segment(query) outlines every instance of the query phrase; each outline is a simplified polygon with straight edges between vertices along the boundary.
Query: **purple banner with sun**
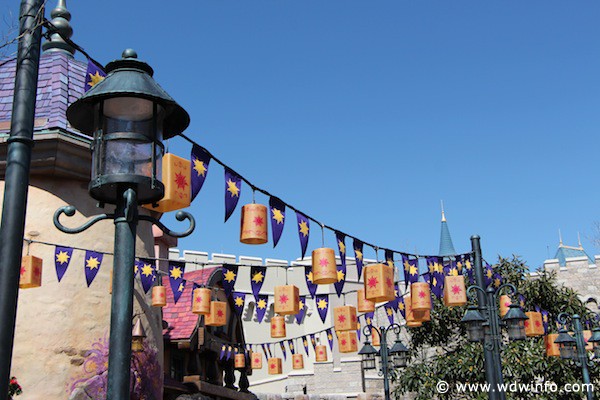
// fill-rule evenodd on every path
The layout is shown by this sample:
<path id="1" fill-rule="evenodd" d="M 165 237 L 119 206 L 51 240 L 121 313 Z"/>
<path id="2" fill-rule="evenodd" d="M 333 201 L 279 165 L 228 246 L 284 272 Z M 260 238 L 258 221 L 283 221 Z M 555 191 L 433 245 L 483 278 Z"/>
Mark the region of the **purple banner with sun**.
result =
<path id="1" fill-rule="evenodd" d="M 273 243 L 273 248 L 277 245 L 282 234 L 285 222 L 285 204 L 279 199 L 275 197 L 270 197 L 269 202 L 270 216 L 271 220 Z"/>
<path id="2" fill-rule="evenodd" d="M 60 282 L 66 271 L 70 263 L 73 251 L 73 248 L 56 246 L 55 249 L 55 265 L 58 281 Z"/>
<path id="3" fill-rule="evenodd" d="M 229 219 L 236 207 L 241 193 L 241 177 L 233 171 L 226 167 L 225 168 L 225 222 Z"/>
<path id="4" fill-rule="evenodd" d="M 297 211 L 296 212 L 298 227 L 298 232 L 301 248 L 301 258 L 303 259 L 305 255 L 309 238 L 310 228 L 309 219 L 303 214 Z"/>
<path id="5" fill-rule="evenodd" d="M 201 189 L 207 176 L 209 164 L 211 157 L 207 151 L 198 145 L 194 144 L 192 148 L 191 155 L 191 201 L 193 201 Z"/>

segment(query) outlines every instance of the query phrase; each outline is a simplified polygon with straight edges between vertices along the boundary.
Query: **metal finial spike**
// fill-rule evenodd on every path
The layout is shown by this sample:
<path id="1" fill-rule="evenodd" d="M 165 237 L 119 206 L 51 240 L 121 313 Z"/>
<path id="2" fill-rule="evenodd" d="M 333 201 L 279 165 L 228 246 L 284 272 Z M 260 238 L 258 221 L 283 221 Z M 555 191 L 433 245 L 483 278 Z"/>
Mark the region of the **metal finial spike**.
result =
<path id="1" fill-rule="evenodd" d="M 579 248 L 583 250 L 583 246 L 582 245 L 580 236 L 580 232 L 578 232 L 578 242 Z"/>
<path id="2" fill-rule="evenodd" d="M 71 20 L 71 14 L 67 9 L 66 0 L 58 0 L 57 5 L 51 12 L 52 19 L 50 22 L 54 31 L 50 36 L 50 38 L 41 46 L 45 52 L 64 52 L 74 56 L 75 49 L 64 40 L 63 37 L 70 39 L 73 33 L 73 30 L 69 21 Z"/>
<path id="3" fill-rule="evenodd" d="M 559 246 L 563 246 L 563 244 L 561 231 L 560 229 L 558 230 L 559 236 Z"/>
<path id="4" fill-rule="evenodd" d="M 440 221 L 445 222 L 446 222 L 446 219 L 444 211 L 444 207 L 443 200 L 441 200 L 441 206 L 442 220 Z"/>
<path id="5" fill-rule="evenodd" d="M 146 336 L 145 332 L 141 323 L 141 319 L 138 317 L 136 322 L 132 330 L 132 337 L 135 338 L 145 338 Z"/>

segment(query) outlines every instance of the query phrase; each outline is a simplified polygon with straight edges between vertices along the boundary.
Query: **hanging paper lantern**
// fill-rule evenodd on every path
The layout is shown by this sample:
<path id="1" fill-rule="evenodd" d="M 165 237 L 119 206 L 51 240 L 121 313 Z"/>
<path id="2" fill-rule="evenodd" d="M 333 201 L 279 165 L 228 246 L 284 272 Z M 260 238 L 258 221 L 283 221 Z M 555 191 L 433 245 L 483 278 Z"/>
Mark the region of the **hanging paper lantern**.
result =
<path id="1" fill-rule="evenodd" d="M 207 315 L 211 313 L 211 290 L 206 288 L 196 288 L 193 292 L 193 302 L 192 311 L 194 314 Z"/>
<path id="2" fill-rule="evenodd" d="M 268 242 L 268 227 L 267 208 L 265 205 L 252 203 L 251 204 L 247 204 L 242 207 L 240 237 L 240 242 L 247 244 L 264 244 Z"/>
<path id="3" fill-rule="evenodd" d="M 531 311 L 525 313 L 529 319 L 524 322 L 525 326 L 525 332 L 527 337 L 540 336 L 544 334 L 543 329 L 542 316 L 540 312 Z"/>
<path id="4" fill-rule="evenodd" d="M 338 282 L 338 276 L 334 250 L 330 248 L 319 248 L 312 251 L 312 275 L 314 284 L 330 284 Z"/>
<path id="5" fill-rule="evenodd" d="M 283 316 L 274 316 L 271 320 L 271 330 L 270 330 L 272 339 L 273 338 L 281 338 L 286 337 L 286 328 L 285 321 Z"/>
<path id="6" fill-rule="evenodd" d="M 462 306 L 467 304 L 467 299 L 465 283 L 463 276 L 446 276 L 444 284 L 444 291 L 443 298 L 445 306 L 449 307 L 458 306 Z"/>
<path id="7" fill-rule="evenodd" d="M 592 331 L 590 330 L 584 330 L 583 333 L 584 343 L 586 344 L 585 346 L 585 350 L 590 351 L 594 350 L 593 346 L 593 342 L 589 342 L 589 338 L 590 339 L 592 335 Z"/>
<path id="8" fill-rule="evenodd" d="M 280 358 L 274 357 L 268 359 L 268 374 L 273 375 L 282 373 L 282 359 Z"/>
<path id="9" fill-rule="evenodd" d="M 411 304 L 413 312 L 418 311 L 426 311 L 431 309 L 431 295 L 430 291 L 429 284 L 425 282 L 416 282 L 411 284 Z"/>
<path id="10" fill-rule="evenodd" d="M 404 297 L 405 304 L 406 326 L 409 327 L 418 327 L 423 326 L 421 322 L 415 320 L 414 313 L 412 309 L 412 306 L 411 295 L 408 295 Z"/>
<path id="11" fill-rule="evenodd" d="M 227 321 L 227 303 L 225 302 L 213 300 L 210 305 L 210 313 L 204 317 L 206 326 L 222 326 L 226 325 Z"/>
<path id="12" fill-rule="evenodd" d="M 244 353 L 236 353 L 234 359 L 234 368 L 237 369 L 244 369 L 246 364 L 246 360 L 245 355 Z"/>
<path id="13" fill-rule="evenodd" d="M 556 338 L 557 340 L 558 334 L 549 334 L 545 336 L 545 340 L 546 354 L 549 357 L 560 357 L 560 354 L 559 345 L 555 343 Z"/>
<path id="14" fill-rule="evenodd" d="M 19 288 L 23 289 L 27 288 L 31 288 L 40 287 L 42 283 L 42 259 L 31 255 L 27 255 L 22 257 L 20 277 L 19 284 Z"/>
<path id="15" fill-rule="evenodd" d="M 394 280 L 394 272 L 392 267 L 387 264 L 379 264 L 381 263 L 368 265 L 364 268 L 364 287 L 366 299 L 376 302 L 390 301 L 395 299 Z"/>
<path id="16" fill-rule="evenodd" d="M 153 207 L 152 204 L 147 204 L 142 207 L 159 212 L 168 212 L 188 207 L 191 202 L 191 165 L 190 160 L 186 159 L 168 153 L 163 156 L 162 163 L 162 176 L 161 181 L 164 186 L 164 197 L 157 202 L 157 207 Z"/>
<path id="17" fill-rule="evenodd" d="M 345 305 L 347 306 L 339 306 L 334 308 L 334 327 L 336 331 L 357 330 L 357 315 L 355 306 Z"/>
<path id="18" fill-rule="evenodd" d="M 414 320 L 414 321 L 419 323 L 431 321 L 430 310 L 422 311 L 417 311 L 413 310 L 412 312 Z"/>
<path id="19" fill-rule="evenodd" d="M 505 316 L 508 311 L 511 304 L 511 300 L 509 296 L 507 295 L 501 295 L 499 301 L 500 316 L 502 317 Z"/>
<path id="20" fill-rule="evenodd" d="M 161 285 L 157 285 L 152 288 L 151 305 L 155 307 L 165 307 L 166 305 L 166 288 Z"/>
<path id="21" fill-rule="evenodd" d="M 257 352 L 253 352 L 251 356 L 251 368 L 254 369 L 262 369 L 262 362 L 263 356 L 261 353 Z"/>
<path id="22" fill-rule="evenodd" d="M 372 345 L 375 346 L 380 346 L 380 336 L 377 330 L 373 327 L 371 327 L 371 337 Z"/>
<path id="23" fill-rule="evenodd" d="M 316 357 L 316 361 L 319 362 L 326 362 L 328 359 L 327 353 L 327 349 L 325 345 L 318 345 L 315 347 Z"/>
<path id="24" fill-rule="evenodd" d="M 293 369 L 302 369 L 304 368 L 304 364 L 303 355 L 301 354 L 293 354 L 292 357 L 292 361 Z"/>
<path id="25" fill-rule="evenodd" d="M 356 331 L 344 331 L 340 332 L 337 332 L 339 351 L 342 353 L 349 353 L 358 351 L 358 343 Z"/>
<path id="26" fill-rule="evenodd" d="M 374 312 L 375 310 L 375 302 L 372 301 L 365 298 L 365 290 L 363 289 L 358 289 L 357 292 L 357 300 L 358 312 Z"/>
<path id="27" fill-rule="evenodd" d="M 294 315 L 298 314 L 299 310 L 299 304 L 300 300 L 298 287 L 291 285 L 284 285 L 282 286 L 276 286 L 274 292 L 274 309 L 275 313 L 282 315 Z"/>

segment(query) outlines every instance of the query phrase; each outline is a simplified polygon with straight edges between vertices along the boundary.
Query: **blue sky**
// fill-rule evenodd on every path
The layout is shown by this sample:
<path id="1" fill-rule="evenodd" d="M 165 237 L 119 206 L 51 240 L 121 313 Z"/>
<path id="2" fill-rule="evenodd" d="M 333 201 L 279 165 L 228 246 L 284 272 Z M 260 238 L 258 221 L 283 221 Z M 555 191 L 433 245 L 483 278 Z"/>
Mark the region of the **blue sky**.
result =
<path id="1" fill-rule="evenodd" d="M 557 249 L 559 228 L 566 244 L 576 245 L 578 230 L 588 254 L 598 253 L 590 241 L 598 215 L 598 171 L 594 152 L 600 143 L 600 2 L 518 1 L 497 2 L 465 1 L 214 1 L 182 0 L 176 2 L 104 0 L 101 9 L 96 2 L 69 1 L 75 41 L 103 63 L 119 57 L 124 48 L 131 47 L 156 70 L 155 79 L 189 112 L 192 122 L 186 133 L 252 182 L 326 224 L 383 247 L 424 254 L 437 253 L 440 233 L 440 200 L 444 200 L 448 221 L 457 252 L 469 251 L 471 234 L 480 234 L 485 259 L 519 254 L 535 269 Z M 239 244 L 239 208 L 252 200 L 250 187 L 244 185 L 238 211 L 224 224 L 223 169 L 213 163 L 202 191 L 189 210 L 197 217 L 198 228 L 191 237 L 180 241 L 180 248 L 288 259 L 299 257 L 300 248 L 291 213 L 278 248 Z M 191 147 L 180 138 L 167 144 L 171 153 L 188 155 Z M 320 231 L 314 224 L 308 251 L 321 245 Z M 333 233 L 325 232 L 326 246 L 335 246 Z M 170 215 L 164 219 L 173 228 L 182 227 Z M 257 194 L 257 201 L 265 203 L 269 200 Z"/>

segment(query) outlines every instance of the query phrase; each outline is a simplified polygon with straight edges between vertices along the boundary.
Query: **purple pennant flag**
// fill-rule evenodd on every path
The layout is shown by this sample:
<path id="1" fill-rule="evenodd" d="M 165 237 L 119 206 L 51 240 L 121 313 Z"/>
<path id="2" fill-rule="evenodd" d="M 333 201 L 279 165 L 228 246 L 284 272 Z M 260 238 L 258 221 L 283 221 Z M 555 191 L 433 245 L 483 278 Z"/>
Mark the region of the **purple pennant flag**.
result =
<path id="1" fill-rule="evenodd" d="M 520 294 L 518 296 L 519 305 L 524 311 L 526 303 L 526 299 L 524 295 Z"/>
<path id="2" fill-rule="evenodd" d="M 283 354 L 284 362 L 287 358 L 287 353 L 285 347 L 284 341 L 281 341 L 280 343 L 279 341 L 281 349 Z"/>
<path id="3" fill-rule="evenodd" d="M 361 337 L 361 325 L 360 320 L 357 320 L 357 331 L 356 329 L 357 337 L 357 338 L 360 343 Z"/>
<path id="4" fill-rule="evenodd" d="M 500 273 L 496 272 L 494 272 L 492 283 L 495 288 L 497 288 L 501 286 L 503 282 L 503 279 Z"/>
<path id="5" fill-rule="evenodd" d="M 417 282 L 419 278 L 419 258 L 411 258 L 406 254 L 402 254 L 403 265 L 405 281 L 405 289 L 411 284 Z"/>
<path id="6" fill-rule="evenodd" d="M 241 316 L 243 312 L 245 303 L 245 293 L 237 292 L 233 292 L 233 301 L 235 310 L 238 316 Z"/>
<path id="7" fill-rule="evenodd" d="M 358 281 L 362 280 L 363 258 L 363 242 L 357 239 L 353 239 L 353 247 L 354 251 L 358 277 Z"/>
<path id="8" fill-rule="evenodd" d="M 401 297 L 398 284 L 397 282 L 394 284 L 395 298 L 393 301 L 390 301 L 391 304 L 394 310 L 394 311 L 398 311 L 399 300 Z"/>
<path id="9" fill-rule="evenodd" d="M 191 155 L 191 201 L 193 201 L 201 189 L 207 176 L 209 164 L 211 157 L 207 151 L 198 145 L 194 144 L 192 148 Z"/>
<path id="10" fill-rule="evenodd" d="M 200 285 L 195 282 L 193 282 L 192 291 L 192 295 L 190 296 L 191 302 L 191 306 L 193 309 L 194 295 L 195 290 L 201 287 L 201 285 Z"/>
<path id="11" fill-rule="evenodd" d="M 429 276 L 430 280 L 429 283 L 432 292 L 436 297 L 441 298 L 443 294 L 443 280 L 444 278 L 442 262 L 441 258 L 436 256 L 431 256 L 426 258 Z"/>
<path id="12" fill-rule="evenodd" d="M 229 297 L 233 291 L 236 280 L 237 279 L 238 267 L 237 265 L 224 264 L 222 267 L 222 272 L 223 278 L 222 283 L 224 291 L 226 296 Z"/>
<path id="13" fill-rule="evenodd" d="M 395 272 L 394 258 L 394 254 L 392 250 L 386 249 L 385 250 L 385 256 L 386 264 L 388 264 L 394 271 Z"/>
<path id="14" fill-rule="evenodd" d="M 89 250 L 86 250 L 84 269 L 85 269 L 85 275 L 88 288 L 93 281 L 97 274 L 100 268 L 103 256 L 104 254 Z"/>
<path id="15" fill-rule="evenodd" d="M 314 351 L 315 349 L 316 351 L 316 345 L 317 345 L 316 343 L 315 334 L 310 334 L 310 340 Z"/>
<path id="16" fill-rule="evenodd" d="M 174 300 L 175 304 L 177 303 L 182 294 L 185 287 L 185 282 L 183 278 L 184 273 L 185 269 L 185 263 L 177 261 L 171 261 L 169 265 L 169 279 L 171 288 L 174 296 Z"/>
<path id="17" fill-rule="evenodd" d="M 265 344 L 261 344 L 261 345 L 263 352 L 264 356 L 265 354 L 265 358 L 269 358 L 270 350 L 270 348 L 268 353 L 267 351 L 267 345 Z"/>
<path id="18" fill-rule="evenodd" d="M 305 351 L 306 355 L 309 356 L 309 350 L 308 341 L 306 336 L 302 336 L 302 341 Z"/>
<path id="19" fill-rule="evenodd" d="M 300 241 L 302 257 L 301 258 L 303 259 L 305 255 L 307 246 L 309 240 L 309 236 L 310 230 L 308 217 L 297 211 L 296 212 L 298 227 L 298 232 Z"/>
<path id="20" fill-rule="evenodd" d="M 103 68 L 95 63 L 90 59 L 88 57 L 88 62 L 87 69 L 84 82 L 84 92 L 86 92 L 104 79 L 106 75 Z"/>
<path id="21" fill-rule="evenodd" d="M 268 307 L 268 295 L 259 295 L 255 297 L 256 299 L 256 314 L 258 322 L 260 323 L 262 322 Z"/>
<path id="22" fill-rule="evenodd" d="M 423 274 L 423 278 L 425 282 L 429 284 L 431 286 L 432 282 L 431 284 L 431 274 L 428 272 L 427 272 Z"/>
<path id="23" fill-rule="evenodd" d="M 464 255 L 456 255 L 455 258 L 455 264 L 459 275 L 463 275 L 464 259 Z"/>
<path id="24" fill-rule="evenodd" d="M 347 270 L 346 267 L 346 254 L 345 239 L 345 235 L 339 232 L 336 232 L 336 239 L 338 246 L 339 253 L 341 261 L 341 265 L 337 265 L 337 270 L 338 280 L 334 284 L 335 289 L 338 297 L 340 297 L 345 283 Z"/>
<path id="25" fill-rule="evenodd" d="M 154 264 L 151 260 L 144 259 L 140 259 L 138 266 L 139 270 L 140 278 L 144 292 L 147 293 L 152 286 L 156 278 L 156 268 Z"/>
<path id="26" fill-rule="evenodd" d="M 329 295 L 326 294 L 322 295 L 316 295 L 315 299 L 315 303 L 318 310 L 319 316 L 324 324 L 327 316 L 328 306 L 329 305 L 328 300 L 328 296 Z"/>
<path id="27" fill-rule="evenodd" d="M 60 282 L 66 271 L 70 263 L 73 251 L 73 248 L 56 246 L 55 249 L 55 264 L 58 281 Z"/>
<path id="28" fill-rule="evenodd" d="M 255 298 L 258 302 L 258 296 L 261 289 L 263 285 L 266 274 L 266 266 L 252 266 L 250 271 L 251 279 L 251 288 Z"/>
<path id="29" fill-rule="evenodd" d="M 469 279 L 469 283 L 472 284 L 475 282 L 474 276 L 474 272 L 470 254 L 464 254 L 463 256 L 464 268 Z"/>
<path id="30" fill-rule="evenodd" d="M 233 348 L 230 344 L 227 349 L 227 354 L 226 359 L 229 360 L 230 360 L 231 357 L 233 352 Z"/>
<path id="31" fill-rule="evenodd" d="M 279 199 L 275 197 L 270 197 L 269 203 L 271 222 L 272 227 L 273 245 L 274 248 L 277 245 L 283 231 L 285 220 L 285 204 Z"/>
<path id="32" fill-rule="evenodd" d="M 490 264 L 485 261 L 483 262 L 485 263 L 484 270 L 484 286 L 487 287 L 493 283 L 494 273 L 493 268 Z"/>
<path id="33" fill-rule="evenodd" d="M 291 353 L 293 355 L 295 354 L 295 350 L 294 343 L 292 339 L 289 339 L 288 342 L 288 346 Z"/>
<path id="34" fill-rule="evenodd" d="M 306 296 L 300 296 L 299 299 L 299 311 L 295 316 L 295 317 L 297 324 L 301 324 L 303 320 L 306 313 Z"/>
<path id="35" fill-rule="evenodd" d="M 308 290 L 312 298 L 315 298 L 315 296 L 317 288 L 317 284 L 313 284 L 312 270 L 312 266 L 308 265 L 309 266 L 305 266 L 305 276 Z"/>
<path id="36" fill-rule="evenodd" d="M 233 171 L 226 167 L 225 168 L 225 222 L 229 219 L 236 207 L 241 193 L 241 177 Z"/>
<path id="37" fill-rule="evenodd" d="M 397 298 L 397 303 L 398 309 L 403 318 L 406 318 L 406 313 L 404 297 L 402 296 L 401 296 Z"/>
<path id="38" fill-rule="evenodd" d="M 549 331 L 549 312 L 545 310 L 542 309 L 541 312 L 542 316 L 542 320 L 544 329 L 544 333 L 547 334 Z"/>
<path id="39" fill-rule="evenodd" d="M 226 349 L 227 351 L 227 346 L 223 344 L 221 348 L 219 359 L 221 360 L 225 357 Z"/>
<path id="40" fill-rule="evenodd" d="M 387 316 L 390 323 L 391 324 L 395 323 L 394 322 L 394 312 L 393 307 L 391 303 L 393 303 L 391 300 L 384 305 L 384 307 L 386 315 Z"/>
<path id="41" fill-rule="evenodd" d="M 365 314 L 365 324 L 370 327 L 374 326 L 373 325 L 374 312 L 368 312 L 366 313 Z"/>
<path id="42" fill-rule="evenodd" d="M 333 351 L 333 336 L 331 328 L 330 328 L 326 330 L 326 333 L 328 341 L 330 348 L 331 351 Z"/>

